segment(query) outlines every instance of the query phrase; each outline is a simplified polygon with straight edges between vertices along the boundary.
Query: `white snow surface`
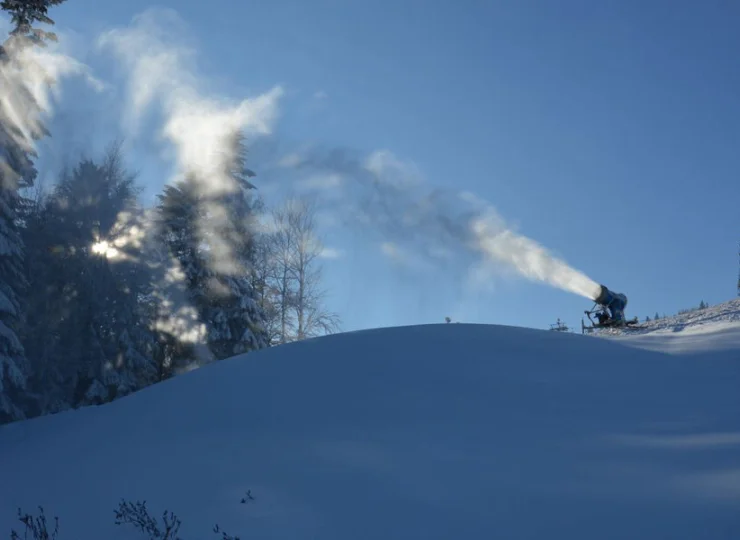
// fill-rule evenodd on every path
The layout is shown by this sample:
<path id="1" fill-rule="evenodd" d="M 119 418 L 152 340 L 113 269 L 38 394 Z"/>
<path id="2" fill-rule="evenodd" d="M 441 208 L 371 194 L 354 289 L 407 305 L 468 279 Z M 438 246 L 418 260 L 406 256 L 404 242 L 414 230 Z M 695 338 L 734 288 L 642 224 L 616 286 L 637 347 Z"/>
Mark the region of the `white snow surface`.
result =
<path id="1" fill-rule="evenodd" d="M 602 334 L 603 336 L 618 338 L 621 342 L 645 349 L 677 354 L 691 354 L 736 351 L 740 359 L 740 298 L 721 304 L 641 324 L 639 329 L 624 331 L 618 330 Z"/>
<path id="2" fill-rule="evenodd" d="M 660 320 L 651 333 L 605 338 L 502 326 L 451 324 L 390 328 L 341 334 L 278 347 L 215 363 L 109 404 L 0 427 L 0 535 L 9 533 L 18 507 L 31 511 L 43 504 L 47 514 L 60 517 L 60 540 L 143 539 L 133 528 L 115 526 L 113 512 L 121 499 L 144 500 L 156 518 L 167 508 L 182 518 L 182 539 L 218 538 L 212 531 L 216 523 L 231 534 L 258 539 L 386 540 L 391 539 L 727 539 L 740 537 L 740 319 L 728 314 L 676 327 Z M 255 501 L 239 503 L 248 489 Z M 713 346 L 720 335 L 724 346 Z"/>

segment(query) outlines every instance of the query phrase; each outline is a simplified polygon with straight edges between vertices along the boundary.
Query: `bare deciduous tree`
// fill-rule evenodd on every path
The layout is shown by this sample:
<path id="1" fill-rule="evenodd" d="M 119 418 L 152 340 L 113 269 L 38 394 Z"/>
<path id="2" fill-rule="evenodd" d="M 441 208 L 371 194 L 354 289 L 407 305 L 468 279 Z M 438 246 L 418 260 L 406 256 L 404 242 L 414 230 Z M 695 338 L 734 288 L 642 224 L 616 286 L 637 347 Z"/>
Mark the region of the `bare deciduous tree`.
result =
<path id="1" fill-rule="evenodd" d="M 296 339 L 302 339 L 335 332 L 339 327 L 339 319 L 336 314 L 326 311 L 324 305 L 325 292 L 321 288 L 322 269 L 318 260 L 323 250 L 323 246 L 316 234 L 316 206 L 310 200 L 294 200 L 288 202 L 287 213 L 289 230 L 294 239 L 294 251 L 292 263 L 292 272 L 296 285 L 293 299 L 296 322 Z"/>
<path id="2" fill-rule="evenodd" d="M 270 213 L 266 232 L 259 247 L 260 263 L 255 275 L 268 318 L 272 343 L 277 344 L 314 337 L 339 331 L 340 326 L 338 315 L 327 310 L 325 304 L 325 291 L 321 288 L 322 272 L 319 259 L 324 248 L 317 234 L 316 205 L 308 199 L 291 198 L 281 207 Z"/>

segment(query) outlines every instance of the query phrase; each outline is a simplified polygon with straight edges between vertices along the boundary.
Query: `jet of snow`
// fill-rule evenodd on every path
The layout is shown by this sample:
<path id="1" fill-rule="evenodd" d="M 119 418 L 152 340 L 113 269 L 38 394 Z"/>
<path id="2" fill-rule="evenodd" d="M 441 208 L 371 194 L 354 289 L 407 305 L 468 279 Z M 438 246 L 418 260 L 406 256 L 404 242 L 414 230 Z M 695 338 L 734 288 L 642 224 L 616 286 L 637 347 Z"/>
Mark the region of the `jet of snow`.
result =
<path id="1" fill-rule="evenodd" d="M 537 242 L 525 236 L 516 233 L 505 226 L 497 215 L 491 209 L 490 214 L 475 218 L 471 223 L 471 230 L 476 239 L 478 248 L 492 261 L 498 261 L 513 267 L 519 274 L 531 280 L 542 282 L 593 300 L 600 294 L 600 285 L 583 273 L 573 268 L 564 261 L 556 257 Z"/>
<path id="2" fill-rule="evenodd" d="M 303 154 L 293 152 L 278 161 L 278 166 L 309 175 L 299 177 L 296 183 L 304 189 L 311 188 L 322 192 L 324 204 L 331 206 L 331 211 L 343 215 L 342 224 L 354 224 L 360 229 L 380 232 L 380 251 L 392 261 L 419 269 L 438 268 L 445 265 L 467 264 L 471 276 L 478 280 L 491 278 L 502 266 L 530 280 L 541 282 L 593 300 L 599 295 L 600 285 L 580 271 L 575 269 L 532 239 L 518 233 L 500 215 L 491 204 L 468 192 L 456 193 L 431 187 L 425 182 L 424 175 L 414 164 L 403 161 L 387 150 L 374 152 L 362 159 L 341 150 L 324 151 L 304 148 Z M 317 178 L 332 179 L 321 183 Z"/>

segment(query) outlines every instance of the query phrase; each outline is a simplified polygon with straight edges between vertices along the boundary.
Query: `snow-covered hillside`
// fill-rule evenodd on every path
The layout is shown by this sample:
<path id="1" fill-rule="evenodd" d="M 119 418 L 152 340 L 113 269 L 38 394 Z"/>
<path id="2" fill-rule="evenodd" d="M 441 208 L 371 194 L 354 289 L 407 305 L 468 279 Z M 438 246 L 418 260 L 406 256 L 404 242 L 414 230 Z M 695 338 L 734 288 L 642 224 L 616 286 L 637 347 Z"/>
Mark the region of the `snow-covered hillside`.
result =
<path id="1" fill-rule="evenodd" d="M 38 504 L 60 519 L 60 540 L 141 539 L 134 529 L 115 526 L 113 512 L 121 499 L 144 499 L 156 517 L 168 508 L 182 519 L 181 537 L 190 540 L 214 538 L 213 524 L 247 539 L 434 539 L 727 539 L 740 537 L 740 361 L 737 350 L 714 351 L 708 363 L 703 353 L 671 355 L 634 347 L 625 341 L 501 326 L 452 324 L 383 329 L 343 334 L 279 347 L 214 364 L 107 405 L 0 427 L 0 534 L 8 534 L 18 507 L 32 512 Z M 249 489 L 255 500 L 239 502 Z"/>
<path id="2" fill-rule="evenodd" d="M 648 322 L 646 328 L 650 331 L 664 330 L 679 331 L 691 326 L 704 326 L 717 323 L 740 323 L 740 297 L 727 302 L 713 306 L 684 313 Z"/>
<path id="3" fill-rule="evenodd" d="M 615 337 L 624 343 L 647 349 L 679 354 L 698 353 L 706 354 L 725 351 L 732 353 L 734 350 L 740 362 L 740 298 L 718 305 L 640 324 L 640 328 L 623 331 L 618 330 L 600 334 L 606 337 Z"/>

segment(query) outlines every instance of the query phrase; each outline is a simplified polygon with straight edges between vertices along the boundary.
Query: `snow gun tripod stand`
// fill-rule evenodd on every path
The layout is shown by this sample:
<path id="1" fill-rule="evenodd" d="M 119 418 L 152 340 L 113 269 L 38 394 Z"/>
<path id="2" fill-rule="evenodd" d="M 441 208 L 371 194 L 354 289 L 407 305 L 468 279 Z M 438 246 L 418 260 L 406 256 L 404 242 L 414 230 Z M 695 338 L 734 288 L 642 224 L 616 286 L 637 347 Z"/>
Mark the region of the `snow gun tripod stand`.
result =
<path id="1" fill-rule="evenodd" d="M 626 329 L 631 328 L 635 328 L 638 323 L 637 317 L 629 320 L 625 319 L 624 314 L 624 309 L 627 304 L 627 297 L 622 294 L 614 293 L 601 284 L 599 295 L 595 299 L 594 307 L 590 310 L 584 311 L 591 324 L 586 326 L 582 318 L 582 333 L 591 332 L 598 329 L 619 328 Z"/>
<path id="2" fill-rule="evenodd" d="M 590 310 L 583 311 L 590 321 L 590 325 L 587 325 L 582 318 L 582 333 L 590 333 L 595 330 L 613 328 L 636 328 L 638 323 L 637 317 L 629 320 L 615 320 L 611 318 L 606 307 L 597 304 Z"/>

